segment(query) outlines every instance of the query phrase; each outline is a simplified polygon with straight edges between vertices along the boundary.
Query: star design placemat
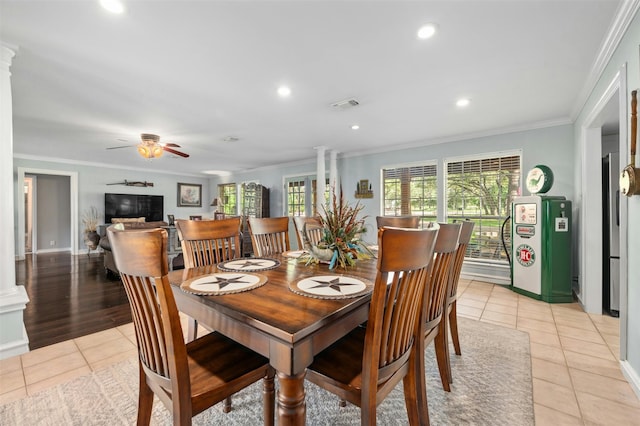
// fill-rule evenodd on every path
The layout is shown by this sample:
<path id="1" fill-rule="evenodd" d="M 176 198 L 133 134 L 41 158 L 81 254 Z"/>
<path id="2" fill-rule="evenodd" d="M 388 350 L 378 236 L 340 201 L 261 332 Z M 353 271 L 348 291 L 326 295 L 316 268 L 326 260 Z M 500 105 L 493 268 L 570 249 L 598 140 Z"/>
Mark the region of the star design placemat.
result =
<path id="1" fill-rule="evenodd" d="M 245 258 L 241 259 L 238 259 L 222 262 L 217 265 L 219 270 L 228 271 L 246 271 L 250 272 L 257 271 L 262 271 L 277 268 L 280 264 L 279 260 L 267 258 Z"/>
<path id="2" fill-rule="evenodd" d="M 302 279 L 289 285 L 290 290 L 298 294 L 309 297 L 324 299 L 340 299 L 357 297 L 368 293 L 373 290 L 373 283 L 367 280 L 350 276 L 342 275 L 325 275 L 321 276 L 315 276 Z"/>
<path id="3" fill-rule="evenodd" d="M 211 274 L 191 279 L 186 281 L 181 284 L 181 289 L 186 292 L 199 295 L 222 295 L 242 292 L 254 289 L 263 285 L 268 281 L 267 277 L 259 274 L 237 273 L 224 272 Z"/>

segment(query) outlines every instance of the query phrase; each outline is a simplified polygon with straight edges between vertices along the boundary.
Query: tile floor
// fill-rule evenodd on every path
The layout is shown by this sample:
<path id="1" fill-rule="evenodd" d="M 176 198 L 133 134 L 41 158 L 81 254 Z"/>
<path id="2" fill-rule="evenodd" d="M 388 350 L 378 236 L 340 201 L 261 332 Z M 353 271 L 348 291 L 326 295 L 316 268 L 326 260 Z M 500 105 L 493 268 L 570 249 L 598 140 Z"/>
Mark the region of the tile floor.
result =
<path id="1" fill-rule="evenodd" d="M 459 287 L 458 314 L 462 316 L 528 332 L 530 336 L 535 417 L 537 425 L 605 425 L 640 424 L 640 401 L 621 373 L 618 361 L 619 347 L 619 320 L 611 317 L 585 314 L 578 304 L 549 304 L 521 296 L 503 287 L 478 281 L 461 280 Z M 19 399 L 89 372 L 136 355 L 135 338 L 132 324 L 123 326 L 35 350 L 29 353 L 0 361 L 0 404 Z"/>

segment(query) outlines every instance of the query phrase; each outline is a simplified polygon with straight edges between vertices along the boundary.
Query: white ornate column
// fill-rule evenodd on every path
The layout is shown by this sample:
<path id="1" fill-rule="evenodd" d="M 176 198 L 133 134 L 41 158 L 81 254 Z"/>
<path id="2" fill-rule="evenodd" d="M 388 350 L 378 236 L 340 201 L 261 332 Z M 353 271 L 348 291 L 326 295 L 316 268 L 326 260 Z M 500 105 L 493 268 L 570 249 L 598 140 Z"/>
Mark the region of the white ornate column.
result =
<path id="1" fill-rule="evenodd" d="M 326 146 L 318 146 L 314 148 L 317 150 L 317 161 L 316 184 L 316 214 L 322 214 L 324 211 L 323 207 L 325 203 L 324 196 L 326 185 L 325 156 Z"/>
<path id="2" fill-rule="evenodd" d="M 11 93 L 10 68 L 16 50 L 0 44 L 0 194 L 12 194 L 0 203 L 0 226 L 3 236 L 0 240 L 0 360 L 29 351 L 27 335 L 23 320 L 23 312 L 29 300 L 24 285 L 16 286 L 15 265 L 14 205 L 15 201 L 13 171 L 12 94 Z M 18 196 L 24 197 L 21 192 Z"/>
<path id="3" fill-rule="evenodd" d="M 338 151 L 334 150 L 330 150 L 330 170 L 329 174 L 330 194 L 330 200 L 332 200 L 334 196 L 338 198 L 340 195 L 340 189 L 338 176 L 337 165 L 337 157 Z"/>

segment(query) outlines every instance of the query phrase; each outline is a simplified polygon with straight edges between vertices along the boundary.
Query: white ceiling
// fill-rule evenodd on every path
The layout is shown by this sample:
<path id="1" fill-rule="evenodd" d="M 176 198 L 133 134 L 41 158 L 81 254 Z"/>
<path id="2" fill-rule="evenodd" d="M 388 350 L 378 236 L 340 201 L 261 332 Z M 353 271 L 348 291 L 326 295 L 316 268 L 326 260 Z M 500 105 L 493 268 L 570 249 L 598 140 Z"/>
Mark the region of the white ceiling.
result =
<path id="1" fill-rule="evenodd" d="M 592 69 L 621 2 L 616 0 L 390 1 L 125 1 L 126 13 L 114 16 L 102 9 L 97 1 L 0 1 L 0 40 L 18 47 L 11 67 L 15 155 L 113 164 L 142 169 L 194 174 L 209 170 L 237 171 L 315 158 L 314 146 L 324 145 L 346 155 L 456 139 L 473 134 L 570 122 L 583 103 L 586 89 L 593 79 Z M 192 157 L 185 159 L 169 155 L 150 161 L 140 158 L 134 147 L 106 151 L 107 147 L 137 143 L 141 132 L 161 134 L 161 141 L 178 143 Z M 417 28 L 428 21 L 439 24 L 439 32 L 429 41 L 416 40 Z M 353 96 L 361 105 L 348 110 L 334 109 L 330 104 Z M 290 85 L 293 95 L 283 100 L 275 92 L 280 84 Z M 471 97 L 472 105 L 462 110 L 454 105 L 458 97 Z M 353 123 L 359 123 L 361 130 L 350 130 Z M 230 136 L 240 138 L 235 142 L 223 141 Z"/>

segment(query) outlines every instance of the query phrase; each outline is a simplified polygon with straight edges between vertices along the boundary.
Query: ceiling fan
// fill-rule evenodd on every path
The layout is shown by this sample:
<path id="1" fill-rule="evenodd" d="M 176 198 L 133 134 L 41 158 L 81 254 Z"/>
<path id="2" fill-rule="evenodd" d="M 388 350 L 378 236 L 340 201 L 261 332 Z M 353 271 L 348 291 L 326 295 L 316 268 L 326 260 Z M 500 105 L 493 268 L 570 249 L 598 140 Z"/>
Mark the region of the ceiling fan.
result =
<path id="1" fill-rule="evenodd" d="M 137 146 L 138 152 L 143 158 L 151 159 L 160 157 L 165 151 L 181 157 L 188 158 L 190 155 L 172 148 L 180 148 L 180 145 L 173 143 L 159 143 L 160 137 L 154 134 L 141 133 L 141 142 L 137 145 L 132 145 L 120 146 L 105 148 L 108 149 L 116 149 L 125 148 L 133 146 Z"/>

